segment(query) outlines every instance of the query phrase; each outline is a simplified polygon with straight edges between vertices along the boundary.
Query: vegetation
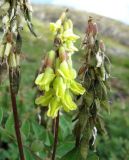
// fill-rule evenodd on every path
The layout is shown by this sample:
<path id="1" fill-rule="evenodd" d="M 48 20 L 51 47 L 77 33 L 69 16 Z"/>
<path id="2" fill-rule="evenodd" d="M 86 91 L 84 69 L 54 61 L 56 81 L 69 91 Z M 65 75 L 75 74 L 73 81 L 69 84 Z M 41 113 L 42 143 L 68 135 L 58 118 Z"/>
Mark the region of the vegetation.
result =
<path id="1" fill-rule="evenodd" d="M 50 33 L 48 23 L 42 23 L 36 19 L 34 21 L 36 32 L 39 37 L 35 38 L 28 32 L 28 28 L 25 28 L 22 32 L 23 37 L 23 42 L 21 60 L 21 74 L 22 72 L 20 90 L 17 98 L 18 106 L 18 111 L 20 114 L 21 128 L 21 132 L 24 144 L 24 149 L 25 155 L 27 160 L 43 160 L 50 156 L 50 152 L 52 148 L 53 140 L 54 140 L 53 135 L 50 130 L 51 126 L 51 120 L 49 120 L 50 126 L 46 130 L 40 118 L 41 113 L 40 109 L 35 106 L 35 94 L 37 94 L 36 89 L 32 87 L 34 83 L 35 77 L 37 70 L 40 66 L 41 59 L 53 46 L 52 40 L 53 38 Z M 105 120 L 105 126 L 107 131 L 107 135 L 103 136 L 99 136 L 96 143 L 97 147 L 96 149 L 97 153 L 101 160 L 122 160 L 120 159 L 129 160 L 129 118 L 128 119 L 129 110 L 128 106 L 129 100 L 129 90 L 128 92 L 129 84 L 129 77 L 128 73 L 129 65 L 127 59 L 129 55 L 128 53 L 129 49 L 128 47 L 120 41 L 117 41 L 113 46 L 114 40 L 112 37 L 105 36 L 104 38 L 105 44 L 110 52 L 108 52 L 112 65 L 111 82 L 111 93 L 110 97 L 111 105 L 111 112 L 109 117 L 105 111 L 102 115 Z M 9 83 L 7 77 L 4 82 L 0 87 L 0 124 L 0 160 L 10 159 L 11 160 L 18 160 L 18 152 L 15 134 L 14 130 L 10 99 L 9 90 Z M 57 146 L 57 155 L 56 160 L 60 159 L 71 150 L 73 149 L 74 145 L 74 138 L 71 132 L 73 128 L 72 117 L 71 119 L 71 114 L 64 114 L 60 117 L 59 130 L 59 142 Z M 81 59 L 83 59 L 83 52 L 80 52 L 73 55 L 74 63 L 74 67 L 78 70 L 81 66 Z M 122 48 L 122 53 L 116 55 L 115 50 L 113 55 L 112 50 L 112 46 L 118 50 Z M 93 153 L 89 153 L 88 159 L 97 159 Z M 80 30 L 76 28 L 75 32 L 82 36 Z M 80 43 L 78 40 L 77 45 L 79 49 Z M 85 28 L 85 25 L 82 26 Z M 123 52 L 124 48 L 125 52 Z"/>

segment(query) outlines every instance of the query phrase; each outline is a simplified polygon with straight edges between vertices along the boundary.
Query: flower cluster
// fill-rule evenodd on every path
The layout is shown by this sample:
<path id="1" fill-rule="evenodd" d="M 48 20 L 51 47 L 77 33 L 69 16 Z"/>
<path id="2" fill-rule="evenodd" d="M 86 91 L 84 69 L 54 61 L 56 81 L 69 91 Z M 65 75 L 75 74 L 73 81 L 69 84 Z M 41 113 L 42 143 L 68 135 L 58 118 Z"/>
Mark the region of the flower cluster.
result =
<path id="1" fill-rule="evenodd" d="M 76 95 L 83 94 L 85 91 L 81 84 L 75 81 L 76 76 L 76 70 L 73 68 L 71 56 L 77 49 L 74 45 L 74 44 L 79 37 L 73 33 L 73 25 L 71 20 L 67 18 L 66 12 L 65 11 L 55 23 L 50 23 L 50 29 L 51 33 L 55 36 L 54 43 L 55 49 L 50 51 L 46 57 L 45 60 L 44 65 L 44 69 L 43 73 L 39 74 L 35 82 L 41 91 L 43 91 L 43 95 L 37 98 L 36 100 L 36 104 L 39 105 L 48 107 L 48 111 L 47 114 L 48 116 L 53 118 L 57 116 L 58 111 L 61 109 L 65 110 L 67 112 L 77 109 L 77 105 L 75 104 L 73 95 L 75 94 Z"/>

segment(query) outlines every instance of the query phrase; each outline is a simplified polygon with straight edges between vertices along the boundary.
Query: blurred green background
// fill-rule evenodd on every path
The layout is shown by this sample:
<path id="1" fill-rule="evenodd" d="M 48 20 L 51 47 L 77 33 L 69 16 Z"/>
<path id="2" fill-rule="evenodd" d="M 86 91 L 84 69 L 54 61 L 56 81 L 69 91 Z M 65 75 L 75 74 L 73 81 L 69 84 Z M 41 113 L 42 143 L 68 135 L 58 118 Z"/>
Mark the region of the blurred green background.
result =
<path id="1" fill-rule="evenodd" d="M 79 34 L 81 38 L 76 45 L 81 49 L 81 40 L 83 40 L 88 16 L 93 16 L 96 20 L 98 24 L 100 33 L 100 38 L 104 40 L 106 47 L 106 54 L 109 56 L 112 63 L 111 76 L 110 83 L 111 81 L 111 92 L 109 97 L 111 104 L 111 111 L 110 115 L 104 112 L 103 115 L 105 122 L 105 126 L 107 130 L 107 136 L 98 135 L 96 144 L 97 146 L 96 151 L 101 160 L 129 160 L 129 90 L 129 26 L 118 21 L 82 11 L 77 11 L 71 8 L 69 14 L 74 23 L 75 33 Z M 65 7 L 60 7 L 49 5 L 34 5 L 33 22 L 38 38 L 33 37 L 26 26 L 22 32 L 23 42 L 21 61 L 21 82 L 19 94 L 17 99 L 18 103 L 18 108 L 22 124 L 21 130 L 24 143 L 24 148 L 27 160 L 40 160 L 39 157 L 43 160 L 50 160 L 46 158 L 53 142 L 53 137 L 49 129 L 45 130 L 43 126 L 39 125 L 38 118 L 39 109 L 36 108 L 34 104 L 36 89 L 32 87 L 37 69 L 40 67 L 42 58 L 53 46 L 53 37 L 51 37 L 49 30 L 49 22 L 54 21 L 58 18 L 62 11 L 64 11 Z M 0 87 L 0 106 L 2 109 L 0 113 L 3 117 L 0 128 L 0 160 L 18 160 L 18 152 L 16 146 L 15 136 L 13 126 L 13 120 L 11 112 L 11 105 L 8 85 L 8 81 L 5 81 Z M 74 147 L 74 138 L 71 131 L 73 125 L 71 120 L 71 116 L 63 115 L 60 120 L 59 141 L 57 152 L 57 160 L 59 159 Z M 82 63 L 83 59 L 83 51 L 80 49 L 81 51 L 74 54 L 73 58 L 75 68 L 78 70 Z"/>

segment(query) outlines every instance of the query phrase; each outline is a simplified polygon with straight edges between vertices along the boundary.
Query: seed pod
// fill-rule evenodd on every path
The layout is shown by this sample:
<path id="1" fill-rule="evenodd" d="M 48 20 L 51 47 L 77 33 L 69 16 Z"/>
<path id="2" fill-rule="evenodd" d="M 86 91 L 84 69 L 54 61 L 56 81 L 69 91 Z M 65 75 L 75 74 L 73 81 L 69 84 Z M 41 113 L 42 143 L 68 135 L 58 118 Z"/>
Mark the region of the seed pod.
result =
<path id="1" fill-rule="evenodd" d="M 9 58 L 9 67 L 14 68 L 16 68 L 17 64 L 16 66 L 16 58 L 14 53 L 10 53 Z"/>
<path id="2" fill-rule="evenodd" d="M 5 33 L 9 28 L 9 16 L 7 15 L 3 17 L 2 19 L 3 29 Z"/>
<path id="3" fill-rule="evenodd" d="M 103 59 L 100 53 L 101 52 L 97 52 L 96 56 L 97 62 L 96 68 L 97 67 L 101 67 L 102 63 L 103 63 Z"/>
<path id="4" fill-rule="evenodd" d="M 89 147 L 89 142 L 92 134 L 92 130 L 90 125 L 88 122 L 85 128 L 84 134 L 81 141 L 80 147 L 80 151 L 83 159 L 87 159 Z"/>
<path id="5" fill-rule="evenodd" d="M 19 54 L 21 53 L 22 41 L 22 39 L 20 33 L 18 31 L 16 42 L 16 53 Z"/>
<path id="6" fill-rule="evenodd" d="M 6 40 L 8 43 L 12 43 L 13 39 L 13 35 L 12 32 L 8 32 L 6 36 Z"/>
<path id="7" fill-rule="evenodd" d="M 105 70 L 104 65 L 101 65 L 100 70 L 100 75 L 102 80 L 105 81 Z"/>
<path id="8" fill-rule="evenodd" d="M 7 43 L 5 48 L 4 57 L 8 57 L 11 51 L 12 45 L 11 43 Z"/>
<path id="9" fill-rule="evenodd" d="M 9 9 L 10 8 L 10 4 L 7 2 L 3 3 L 0 7 L 0 16 L 5 15 Z"/>
<path id="10" fill-rule="evenodd" d="M 86 66 L 83 66 L 79 69 L 78 74 L 79 75 L 83 74 L 86 70 Z"/>
<path id="11" fill-rule="evenodd" d="M 12 68 L 11 66 L 9 73 L 10 80 L 10 84 L 12 88 L 12 92 L 15 94 L 17 94 L 19 89 L 20 79 L 20 68 L 19 67 L 15 68 L 14 67 Z"/>
<path id="12" fill-rule="evenodd" d="M 90 107 L 92 105 L 93 101 L 94 98 L 92 94 L 88 93 L 86 93 L 85 92 L 84 97 L 85 105 L 86 103 L 87 107 Z"/>
<path id="13" fill-rule="evenodd" d="M 89 55 L 88 59 L 90 60 L 88 62 L 90 67 L 96 67 L 97 63 L 97 61 L 96 56 L 94 52 L 91 52 Z"/>
<path id="14" fill-rule="evenodd" d="M 0 46 L 0 62 L 1 64 L 4 54 L 5 46 L 6 45 L 2 44 Z"/>
<path id="15" fill-rule="evenodd" d="M 0 83 L 4 81 L 7 75 L 8 71 L 8 67 L 6 59 L 3 59 L 3 61 L 0 65 Z"/>
<path id="16" fill-rule="evenodd" d="M 95 40 L 95 44 L 93 48 L 93 49 L 95 53 L 99 52 L 99 46 L 100 48 L 99 44 L 99 40 Z"/>
<path id="17" fill-rule="evenodd" d="M 102 87 L 99 81 L 96 81 L 95 90 L 96 95 L 101 101 L 102 97 L 102 93 L 103 95 L 102 91 Z"/>
<path id="18" fill-rule="evenodd" d="M 110 74 L 111 66 L 111 64 L 109 58 L 105 56 L 104 61 L 104 66 L 107 73 Z"/>
<path id="19" fill-rule="evenodd" d="M 22 24 L 23 22 L 22 17 L 18 14 L 16 16 L 17 27 L 20 28 L 24 27 L 23 26 Z"/>
<path id="20" fill-rule="evenodd" d="M 16 66 L 20 66 L 20 55 L 18 54 L 15 55 L 16 61 Z"/>
<path id="21" fill-rule="evenodd" d="M 105 100 L 103 101 L 107 100 L 107 89 L 103 82 L 101 82 L 102 92 L 102 100 Z"/>

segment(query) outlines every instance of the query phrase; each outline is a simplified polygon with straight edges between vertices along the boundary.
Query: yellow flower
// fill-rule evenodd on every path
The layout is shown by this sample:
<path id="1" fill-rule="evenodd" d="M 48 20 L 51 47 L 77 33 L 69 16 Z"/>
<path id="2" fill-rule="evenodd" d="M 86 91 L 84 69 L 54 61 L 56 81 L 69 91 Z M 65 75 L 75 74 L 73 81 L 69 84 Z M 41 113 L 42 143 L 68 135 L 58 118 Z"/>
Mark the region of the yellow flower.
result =
<path id="1" fill-rule="evenodd" d="M 57 97 L 63 98 L 64 96 L 64 95 L 66 88 L 66 84 L 64 82 L 62 77 L 58 76 L 59 77 L 56 77 L 53 83 L 53 87 L 55 91 Z"/>
<path id="2" fill-rule="evenodd" d="M 53 97 L 53 90 L 49 90 L 47 93 L 46 91 L 44 95 L 37 98 L 36 97 L 35 103 L 38 105 L 44 106 L 48 106 L 52 97 Z"/>
<path id="3" fill-rule="evenodd" d="M 54 97 L 50 100 L 49 107 L 47 114 L 48 116 L 53 118 L 57 117 L 58 111 L 61 107 L 60 99 L 59 98 L 55 96 L 56 97 Z"/>
<path id="4" fill-rule="evenodd" d="M 37 77 L 35 82 L 39 87 L 41 90 L 45 90 L 48 91 L 49 90 L 49 86 L 51 82 L 52 82 L 55 77 L 55 75 L 53 69 L 49 67 L 47 67 L 44 73 L 38 75 L 38 77 Z"/>
<path id="5" fill-rule="evenodd" d="M 82 85 L 74 80 L 71 80 L 70 84 L 70 88 L 73 93 L 77 95 L 82 94 L 80 95 L 84 94 L 85 90 L 84 86 L 83 88 Z"/>
<path id="6" fill-rule="evenodd" d="M 66 111 L 72 110 L 76 110 L 77 108 L 77 106 L 72 99 L 72 95 L 70 93 L 68 89 L 65 93 L 64 98 L 62 101 L 63 107 Z"/>

